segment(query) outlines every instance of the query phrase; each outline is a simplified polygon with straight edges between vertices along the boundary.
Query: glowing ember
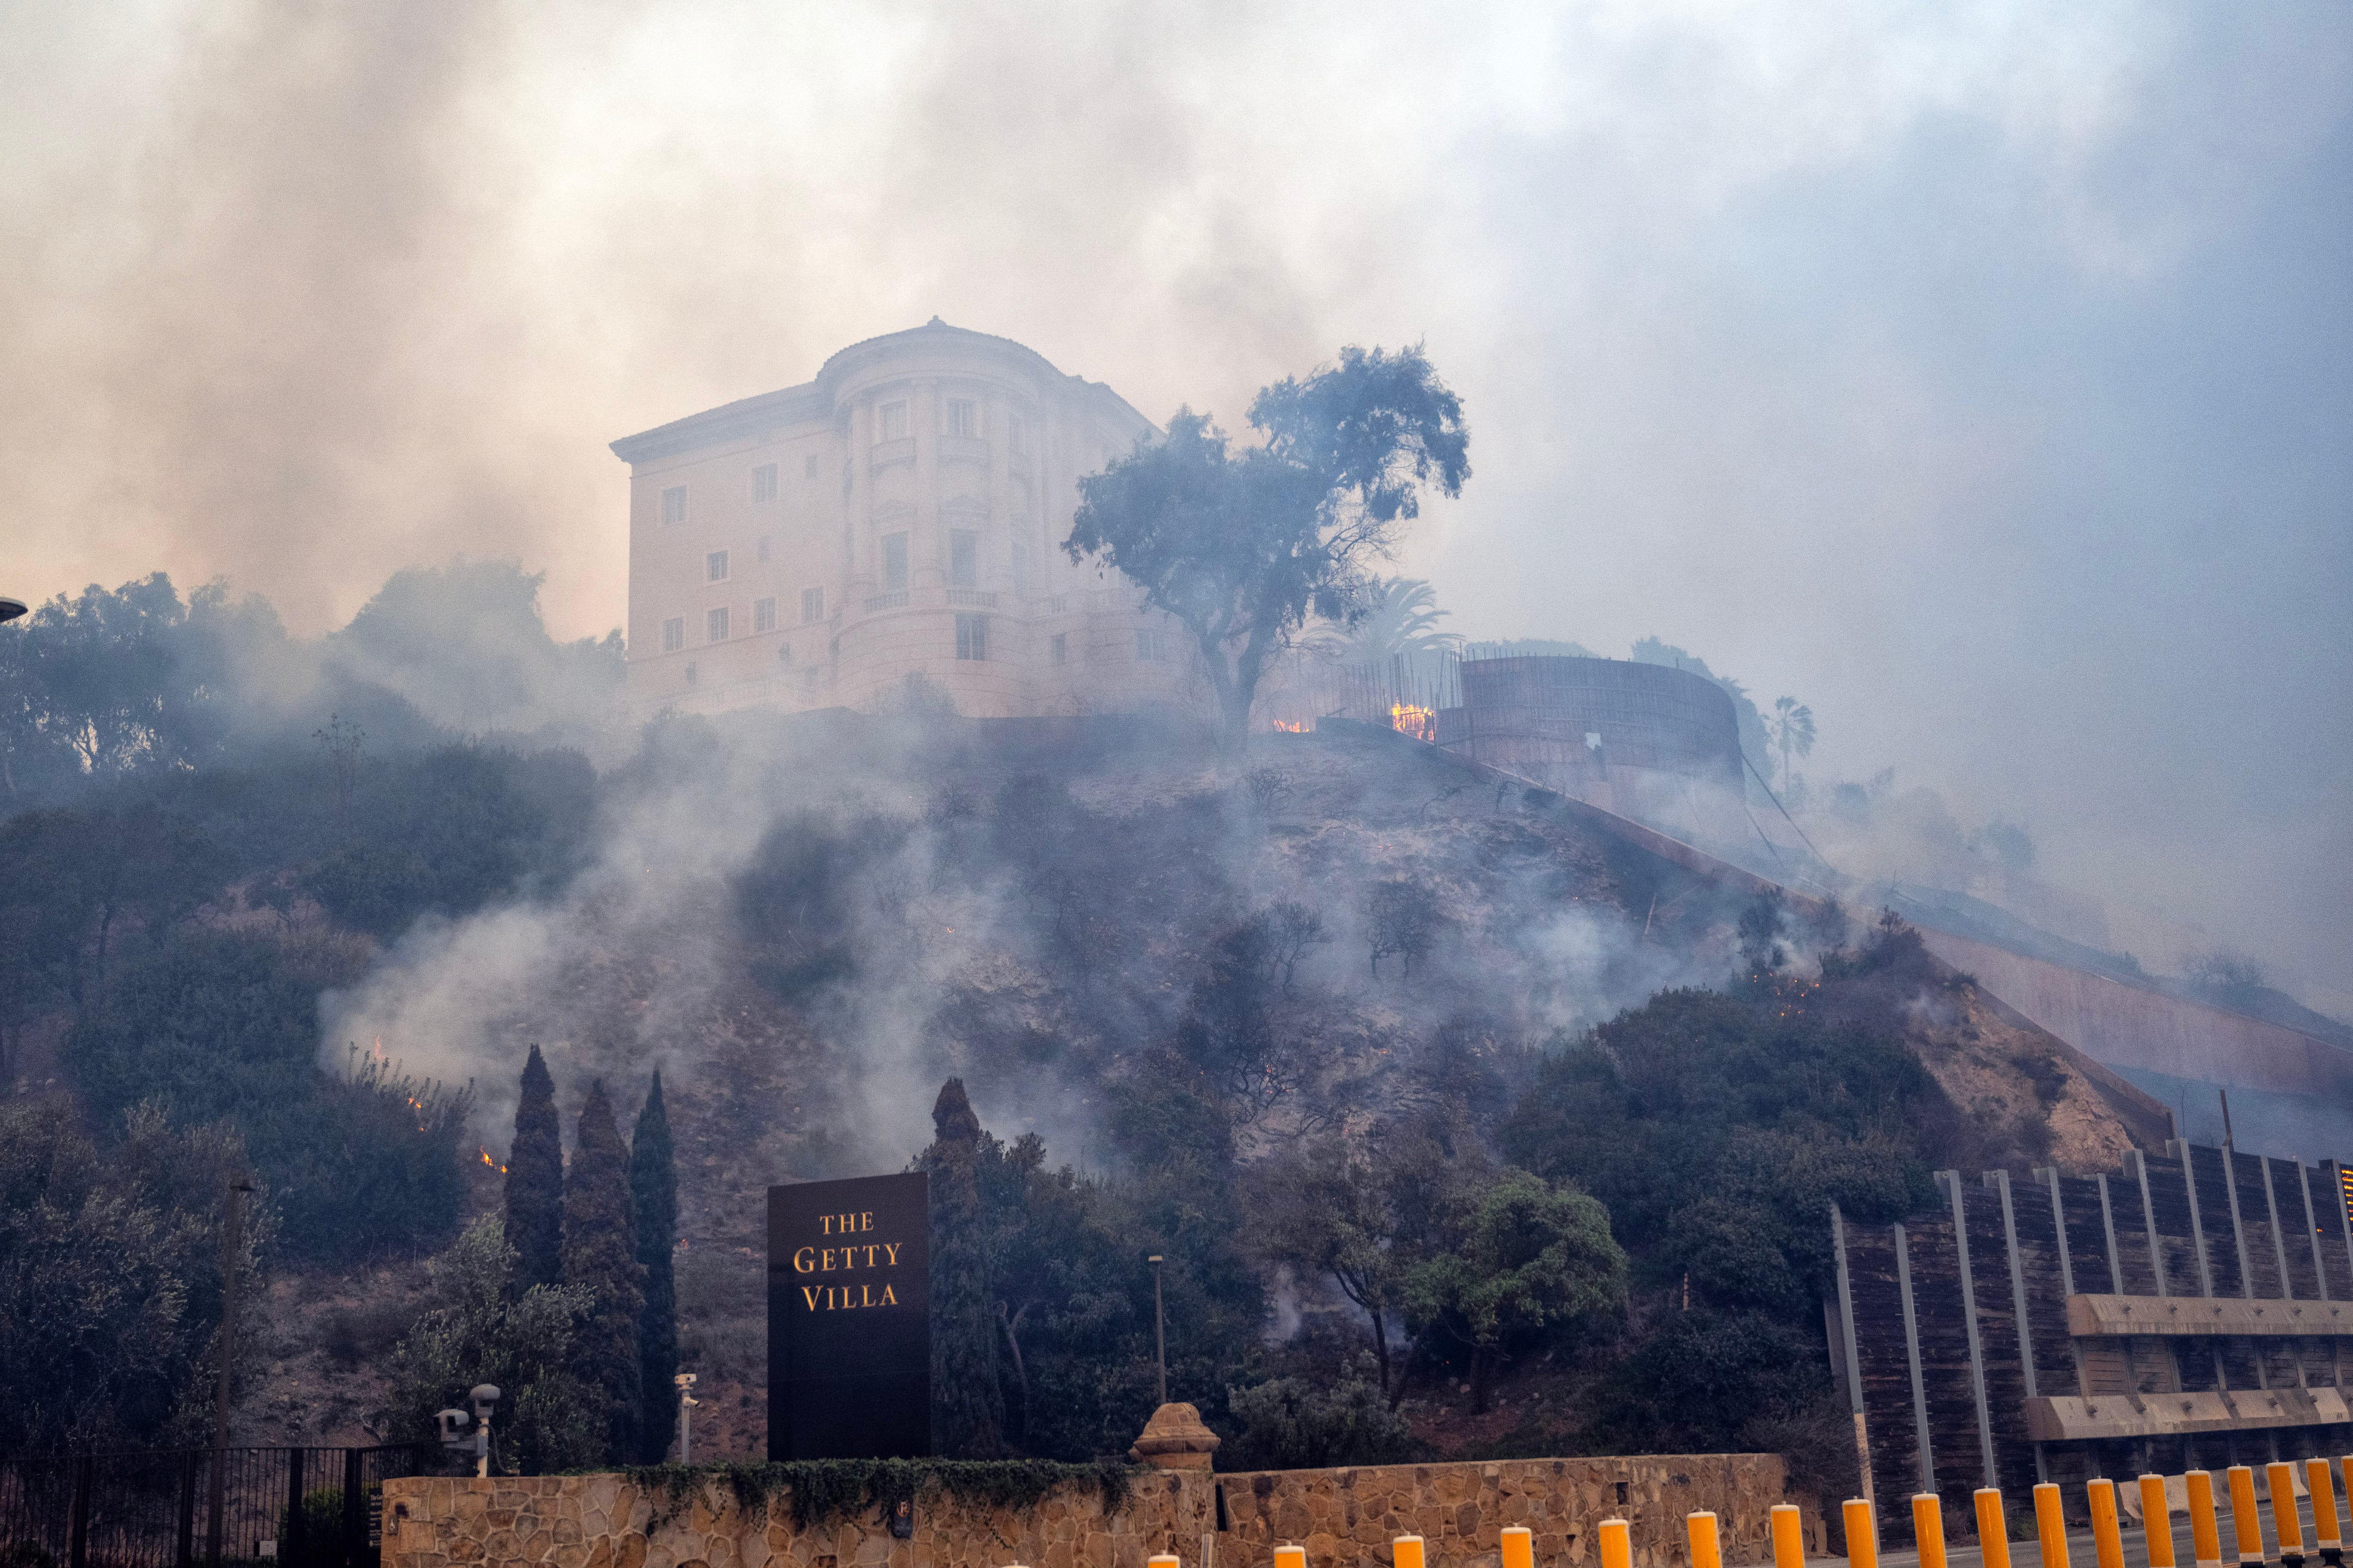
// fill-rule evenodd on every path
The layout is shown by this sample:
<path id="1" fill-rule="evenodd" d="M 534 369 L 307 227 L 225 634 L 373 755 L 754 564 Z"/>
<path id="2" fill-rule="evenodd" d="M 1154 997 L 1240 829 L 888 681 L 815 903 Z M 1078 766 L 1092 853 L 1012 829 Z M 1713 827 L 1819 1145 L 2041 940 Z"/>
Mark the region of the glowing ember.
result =
<path id="1" fill-rule="evenodd" d="M 495 1160 L 484 1147 L 478 1146 L 480 1159 L 483 1163 L 502 1174 L 506 1173 L 507 1167 Z"/>
<path id="2" fill-rule="evenodd" d="M 1271 721 L 1271 729 L 1276 731 L 1300 733 L 1308 732 L 1308 726 L 1305 721 L 1293 722 L 1278 720 Z"/>

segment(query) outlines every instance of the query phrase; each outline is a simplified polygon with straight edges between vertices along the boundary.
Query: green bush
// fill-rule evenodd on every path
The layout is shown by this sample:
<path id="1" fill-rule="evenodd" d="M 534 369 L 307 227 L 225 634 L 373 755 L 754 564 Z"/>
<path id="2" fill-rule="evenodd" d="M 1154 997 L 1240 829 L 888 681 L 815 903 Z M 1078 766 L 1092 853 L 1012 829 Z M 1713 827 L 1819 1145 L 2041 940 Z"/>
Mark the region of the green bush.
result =
<path id="1" fill-rule="evenodd" d="M 288 944 L 273 935 L 186 927 L 153 953 L 117 968 L 100 999 L 77 1021 L 68 1038 L 69 1068 L 96 1118 L 115 1122 L 132 1104 L 153 1100 L 178 1128 L 227 1121 L 239 1129 L 258 1181 L 269 1190 L 281 1218 L 280 1245 L 297 1255 L 335 1262 L 436 1243 L 454 1228 L 463 1193 L 456 1152 L 469 1100 L 405 1079 L 373 1063 L 336 1076 L 318 1066 L 317 996 L 322 986 L 348 976 L 347 962 L 326 945 Z"/>
<path id="2" fill-rule="evenodd" d="M 1712 1451 L 1747 1443 L 1813 1444 L 1829 1386 L 1819 1304 L 1834 1267 L 1826 1215 L 1833 1200 L 1857 1221 L 1889 1222 L 1935 1199 L 1929 1171 L 1946 1163 L 1958 1119 L 1953 1106 L 1896 1035 L 1853 1021 L 1824 1021 L 1820 1013 L 1854 1005 L 1855 976 L 1841 971 L 1824 989 L 1757 986 L 1752 997 L 1694 990 L 1663 992 L 1546 1063 L 1506 1120 L 1500 1137 L 1508 1156 L 1548 1175 L 1574 1178 L 1605 1204 L 1634 1266 L 1630 1346 L 1592 1393 L 1584 1443 L 1601 1451 Z M 1857 962 L 1883 967 L 1905 961 L 1904 945 L 1881 942 Z"/>
<path id="3" fill-rule="evenodd" d="M 1326 1383 L 1298 1377 L 1279 1377 L 1249 1388 L 1229 1389 L 1229 1408 L 1243 1431 L 1219 1456 L 1223 1468 L 1235 1470 L 1312 1468 L 1400 1463 L 1419 1458 L 1422 1448 L 1404 1419 L 1388 1406 L 1366 1356 L 1350 1366 L 1337 1381 Z"/>
<path id="4" fill-rule="evenodd" d="M 1134 1470 L 1115 1459 L 1082 1464 L 1036 1459 L 974 1460 L 923 1459 L 844 1459 L 689 1466 L 670 1464 L 626 1469 L 627 1479 L 663 1501 L 656 1508 L 656 1523 L 681 1516 L 702 1489 L 714 1483 L 725 1489 L 740 1509 L 755 1518 L 765 1517 L 777 1497 L 787 1496 L 794 1528 L 802 1531 L 872 1509 L 879 1515 L 901 1500 L 922 1501 L 939 1495 L 989 1508 L 1031 1508 L 1059 1488 L 1084 1484 L 1096 1489 L 1106 1514 L 1122 1509 L 1130 1495 Z"/>
<path id="5" fill-rule="evenodd" d="M 211 1366 L 221 1302 L 221 1212 L 227 1179 L 244 1162 L 234 1138 L 216 1127 L 176 1135 L 152 1107 L 139 1107 L 122 1120 L 121 1139 L 103 1153 L 82 1135 L 61 1096 L 33 1102 L 0 1103 L 0 1453 L 86 1451 L 191 1444 L 208 1429 Z M 239 1276 L 252 1288 L 255 1253 L 269 1233 L 270 1215 L 265 1207 L 249 1212 Z"/>
<path id="6" fill-rule="evenodd" d="M 364 766 L 354 797 L 350 836 L 304 877 L 304 888 L 340 922 L 381 936 L 395 936 L 423 914 L 460 915 L 533 886 L 559 880 L 575 868 L 593 824 L 596 802 L 596 780 L 585 756 L 566 750 L 523 753 L 460 744 Z"/>

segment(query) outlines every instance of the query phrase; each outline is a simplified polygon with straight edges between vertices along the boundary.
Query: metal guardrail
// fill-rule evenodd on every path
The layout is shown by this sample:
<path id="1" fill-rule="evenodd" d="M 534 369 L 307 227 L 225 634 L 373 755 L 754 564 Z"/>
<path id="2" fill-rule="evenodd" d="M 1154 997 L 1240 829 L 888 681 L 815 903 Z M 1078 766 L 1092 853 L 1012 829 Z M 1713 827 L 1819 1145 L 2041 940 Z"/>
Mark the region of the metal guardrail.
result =
<path id="1" fill-rule="evenodd" d="M 209 1563 L 211 1449 L 181 1450 L 0 1458 L 0 1550 L 29 1545 L 43 1551 L 60 1568 L 189 1568 Z M 273 1563 L 279 1568 L 365 1568 L 377 1561 L 382 1537 L 381 1484 L 387 1479 L 433 1472 L 445 1463 L 437 1447 L 427 1445 L 367 1447 L 250 1447 L 227 1449 L 223 1475 L 220 1563 Z"/>

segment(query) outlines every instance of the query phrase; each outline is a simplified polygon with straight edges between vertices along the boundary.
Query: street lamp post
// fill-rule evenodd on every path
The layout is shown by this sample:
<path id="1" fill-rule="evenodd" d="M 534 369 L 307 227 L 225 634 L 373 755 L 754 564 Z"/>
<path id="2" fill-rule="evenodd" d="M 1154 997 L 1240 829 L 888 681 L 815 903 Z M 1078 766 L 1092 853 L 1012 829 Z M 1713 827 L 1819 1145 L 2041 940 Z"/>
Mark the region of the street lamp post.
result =
<path id="1" fill-rule="evenodd" d="M 223 1547 L 225 1476 L 235 1347 L 237 1302 L 242 1248 L 243 1199 L 254 1187 L 240 1175 L 231 1177 L 227 1189 L 222 1241 L 222 1318 L 218 1335 L 219 1364 L 212 1465 L 208 1490 L 207 1562 L 214 1568 L 219 1568 Z"/>
<path id="2" fill-rule="evenodd" d="M 1165 1348 L 1165 1321 L 1161 1281 L 1164 1258 L 1162 1255 L 1149 1255 L 1148 1261 L 1154 1268 L 1155 1333 L 1155 1359 L 1158 1392 L 1158 1404 L 1165 1405 L 1167 1402 Z"/>
<path id="3" fill-rule="evenodd" d="M 691 1396 L 691 1389 L 697 1382 L 697 1374 L 691 1373 L 680 1373 L 674 1375 L 673 1381 L 678 1392 L 680 1405 L 680 1462 L 682 1466 L 691 1465 L 691 1410 L 700 1403 Z"/>

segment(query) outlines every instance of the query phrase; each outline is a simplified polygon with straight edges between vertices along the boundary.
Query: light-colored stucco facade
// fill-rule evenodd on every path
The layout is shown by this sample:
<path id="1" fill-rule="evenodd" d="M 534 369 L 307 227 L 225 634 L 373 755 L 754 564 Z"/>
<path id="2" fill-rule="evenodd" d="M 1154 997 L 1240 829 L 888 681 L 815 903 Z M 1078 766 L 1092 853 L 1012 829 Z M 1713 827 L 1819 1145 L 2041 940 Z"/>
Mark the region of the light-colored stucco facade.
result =
<path id="1" fill-rule="evenodd" d="M 1108 386 L 1063 373 L 1013 341 L 948 326 L 935 318 L 924 326 L 860 342 L 829 357 L 812 382 L 705 411 L 611 444 L 631 468 L 628 696 L 641 713 L 667 706 L 705 711 L 747 707 L 883 709 L 903 700 L 911 674 L 945 690 L 962 714 L 998 717 L 1136 710 L 1194 700 L 1189 639 L 1171 618 L 1138 608 L 1132 583 L 1063 554 L 1082 478 L 1157 431 Z"/>

